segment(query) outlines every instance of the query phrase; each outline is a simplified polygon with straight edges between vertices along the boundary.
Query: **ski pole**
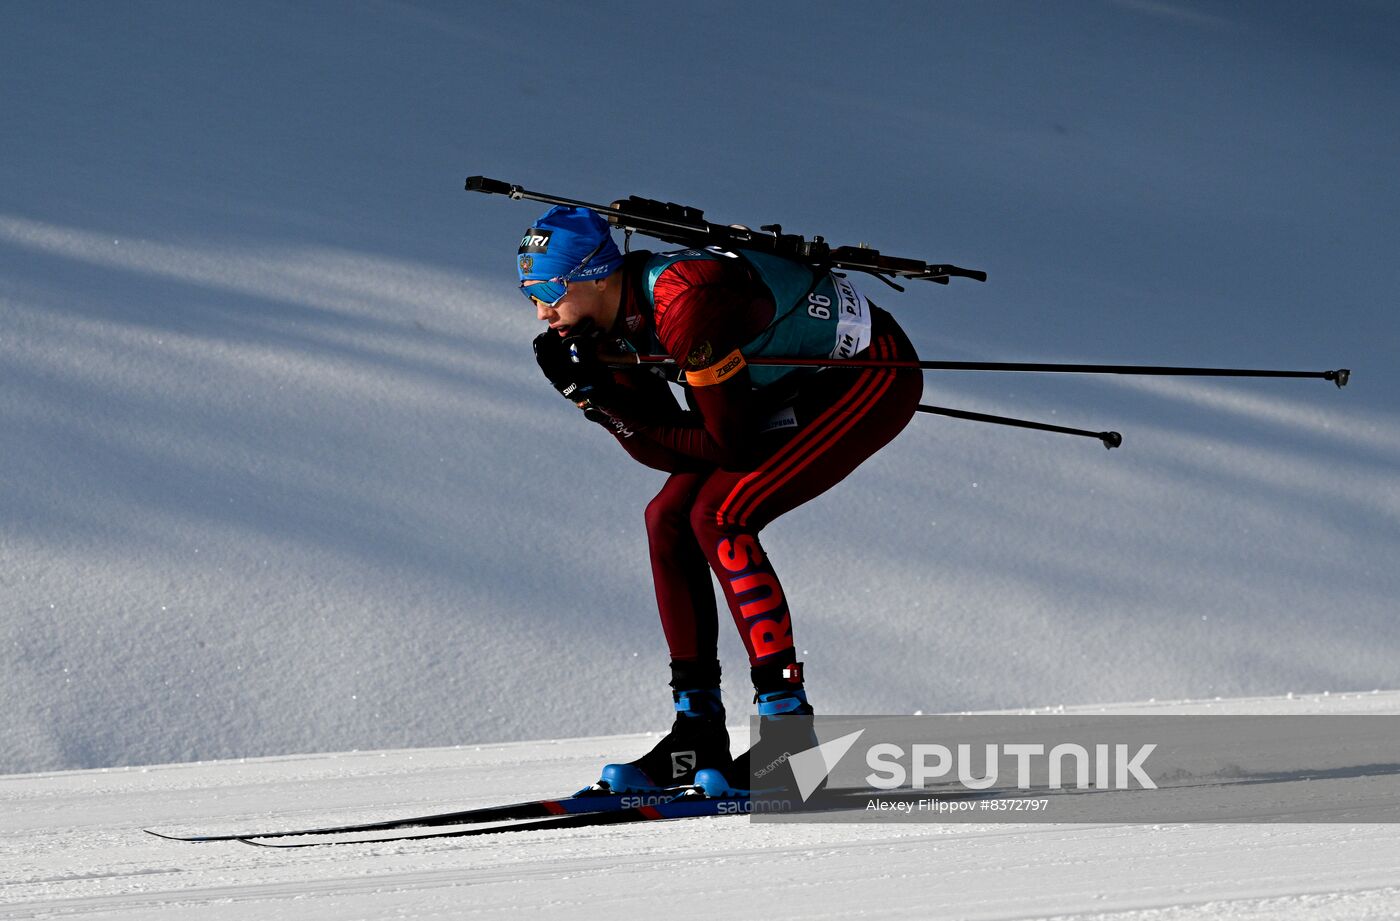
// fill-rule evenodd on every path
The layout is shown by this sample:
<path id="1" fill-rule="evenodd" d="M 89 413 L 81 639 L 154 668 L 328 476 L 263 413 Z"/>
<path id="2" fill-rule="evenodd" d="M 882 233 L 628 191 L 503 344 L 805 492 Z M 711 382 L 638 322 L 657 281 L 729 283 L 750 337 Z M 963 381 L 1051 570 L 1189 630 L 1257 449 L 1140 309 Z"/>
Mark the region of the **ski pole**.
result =
<path id="1" fill-rule="evenodd" d="M 1351 371 L 1347 369 L 1317 371 L 1122 365 L 992 362 L 925 360 L 916 361 L 811 357 L 746 357 L 746 363 L 753 365 L 796 367 L 844 367 L 851 368 L 1058 373 L 1116 374 L 1123 375 L 1226 376 L 1272 378 L 1317 378 L 1334 382 L 1338 388 L 1346 387 Z M 667 355 L 608 354 L 605 361 L 612 364 L 675 364 L 675 359 Z"/>
<path id="2" fill-rule="evenodd" d="M 1098 432 L 1000 416 L 934 406 L 925 404 L 921 404 L 916 407 L 917 411 L 968 420 L 1071 435 L 1096 438 L 1102 442 L 1107 450 L 1121 446 L 1122 442 L 1122 435 L 1115 431 Z"/>
<path id="3" fill-rule="evenodd" d="M 977 371 L 1104 374 L 1162 376 L 1198 376 L 1284 378 L 1317 378 L 1334 382 L 1338 388 L 1346 386 L 1351 372 L 1347 369 L 1316 371 L 1123 365 L 954 361 L 916 361 L 790 357 L 755 357 L 745 357 L 747 364 L 798 367 L 829 367 L 911 369 L 955 371 Z M 669 356 L 637 356 L 637 363 L 667 363 L 673 361 Z"/>

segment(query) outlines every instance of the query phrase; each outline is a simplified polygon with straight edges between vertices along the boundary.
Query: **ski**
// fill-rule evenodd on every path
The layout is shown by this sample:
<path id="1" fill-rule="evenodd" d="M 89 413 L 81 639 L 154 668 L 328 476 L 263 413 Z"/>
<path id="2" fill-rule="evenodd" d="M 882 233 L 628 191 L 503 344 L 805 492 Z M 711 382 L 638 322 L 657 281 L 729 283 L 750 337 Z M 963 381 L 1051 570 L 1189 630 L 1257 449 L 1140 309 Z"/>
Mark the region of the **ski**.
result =
<path id="1" fill-rule="evenodd" d="M 239 841 L 252 838 L 263 839 L 370 832 L 453 825 L 577 816 L 651 806 L 668 802 L 684 791 L 682 787 L 655 793 L 613 794 L 597 792 L 587 789 L 571 796 L 527 801 L 375 822 L 268 831 L 221 834 L 180 835 L 145 828 L 146 833 L 165 839 L 193 843 Z"/>
<path id="2" fill-rule="evenodd" d="M 264 836 L 250 836 L 239 839 L 245 844 L 269 848 L 303 848 L 353 844 L 374 844 L 467 837 L 518 832 L 572 829 L 690 818 L 715 817 L 750 814 L 756 809 L 750 797 L 745 795 L 708 797 L 692 787 L 663 802 L 569 815 L 558 815 L 536 820 L 421 834 L 395 835 L 371 838 L 336 838 L 328 840 L 306 841 L 269 840 Z M 803 807 L 807 812 L 848 807 L 851 802 L 879 792 L 863 788 L 839 788 L 825 791 Z M 922 797 L 953 798 L 986 797 L 989 791 L 959 790 L 929 791 L 922 793 Z M 768 805 L 766 800 L 760 800 L 760 806 Z"/>
<path id="3" fill-rule="evenodd" d="M 596 810 L 500 825 L 495 825 L 421 834 L 395 835 L 371 838 L 340 838 L 312 841 L 285 841 L 286 835 L 280 835 L 270 841 L 267 836 L 249 836 L 237 839 L 254 846 L 273 848 L 303 848 L 350 844 L 371 844 L 464 837 L 515 832 L 569 829 L 676 819 L 748 814 L 753 809 L 749 797 L 708 797 L 695 793 L 687 792 L 654 804 L 628 806 L 606 810 Z"/>

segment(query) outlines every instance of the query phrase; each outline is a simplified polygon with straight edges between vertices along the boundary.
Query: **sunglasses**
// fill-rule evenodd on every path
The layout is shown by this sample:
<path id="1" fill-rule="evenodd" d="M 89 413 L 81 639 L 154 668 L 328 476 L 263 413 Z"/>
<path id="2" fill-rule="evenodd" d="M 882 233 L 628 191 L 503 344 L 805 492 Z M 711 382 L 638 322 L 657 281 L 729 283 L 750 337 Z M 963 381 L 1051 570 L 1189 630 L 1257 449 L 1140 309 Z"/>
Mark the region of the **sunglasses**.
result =
<path id="1" fill-rule="evenodd" d="M 574 269 L 564 275 L 538 281 L 532 280 L 522 281 L 519 287 L 528 300 L 533 304 L 537 302 L 544 306 L 553 308 L 566 296 L 568 283 L 600 252 L 608 241 L 605 237 Z"/>

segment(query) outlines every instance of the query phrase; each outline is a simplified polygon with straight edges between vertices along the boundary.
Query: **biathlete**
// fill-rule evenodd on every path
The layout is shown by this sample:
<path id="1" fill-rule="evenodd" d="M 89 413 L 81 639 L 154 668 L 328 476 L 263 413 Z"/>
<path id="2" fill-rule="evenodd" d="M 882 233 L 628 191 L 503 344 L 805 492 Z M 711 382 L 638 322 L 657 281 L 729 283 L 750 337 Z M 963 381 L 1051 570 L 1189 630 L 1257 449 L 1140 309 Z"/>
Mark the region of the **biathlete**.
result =
<path id="1" fill-rule="evenodd" d="M 812 714 L 794 647 L 792 617 L 783 588 L 758 538 L 768 522 L 830 489 L 899 433 L 912 418 L 922 393 L 922 374 L 913 369 L 796 368 L 748 365 L 747 358 L 790 356 L 916 361 L 916 353 L 892 316 L 867 301 L 845 277 L 764 253 L 706 250 L 619 253 L 605 218 L 586 208 L 554 207 L 521 239 L 517 264 L 521 288 L 549 329 L 533 340 L 537 362 L 553 386 L 611 434 L 635 460 L 670 475 L 645 512 L 657 606 L 669 651 L 675 719 L 670 731 L 650 752 L 631 762 L 605 765 L 597 787 L 625 793 L 696 784 L 714 796 L 748 788 L 750 775 L 785 763 L 784 753 L 812 743 L 811 730 L 784 733 L 784 719 Z M 717 652 L 718 618 L 710 572 L 715 573 L 748 654 L 761 735 L 751 750 L 731 759 Z M 619 368 L 604 361 L 612 353 L 673 356 L 688 405 L 683 409 L 663 373 L 645 366 Z"/>

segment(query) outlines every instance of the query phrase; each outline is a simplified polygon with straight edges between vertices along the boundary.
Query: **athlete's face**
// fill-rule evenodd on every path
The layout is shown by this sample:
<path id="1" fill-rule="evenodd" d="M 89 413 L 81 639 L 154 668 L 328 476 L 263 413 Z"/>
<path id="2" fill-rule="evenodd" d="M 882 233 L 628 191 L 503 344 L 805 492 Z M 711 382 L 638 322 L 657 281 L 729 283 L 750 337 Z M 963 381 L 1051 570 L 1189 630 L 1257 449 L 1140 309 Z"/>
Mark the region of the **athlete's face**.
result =
<path id="1" fill-rule="evenodd" d="M 616 309 L 615 302 L 609 310 L 610 300 L 607 295 L 610 288 L 609 279 L 570 282 L 562 299 L 552 306 L 536 301 L 537 318 L 561 335 L 565 335 L 583 319 L 589 319 L 604 329 L 610 328 Z M 527 282 L 524 288 L 528 294 L 531 283 Z"/>

